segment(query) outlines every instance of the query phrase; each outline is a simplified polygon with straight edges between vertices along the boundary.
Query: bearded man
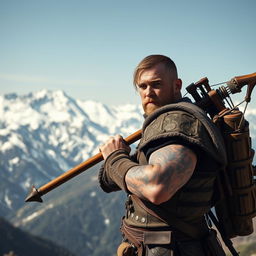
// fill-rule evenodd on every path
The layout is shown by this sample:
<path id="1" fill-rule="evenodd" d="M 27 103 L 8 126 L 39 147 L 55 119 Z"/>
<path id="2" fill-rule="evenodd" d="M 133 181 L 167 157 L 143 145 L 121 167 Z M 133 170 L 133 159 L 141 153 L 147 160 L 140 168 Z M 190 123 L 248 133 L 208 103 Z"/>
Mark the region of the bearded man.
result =
<path id="1" fill-rule="evenodd" d="M 206 114 L 199 108 L 190 102 L 189 98 L 182 98 L 181 93 L 182 81 L 178 77 L 176 65 L 169 57 L 161 55 L 151 55 L 141 60 L 134 73 L 134 84 L 139 93 L 145 114 L 145 120 L 142 130 L 142 138 L 134 155 L 130 156 L 130 148 L 119 134 L 113 137 L 100 147 L 105 161 L 99 173 L 99 181 L 102 189 L 107 192 L 123 190 L 127 193 L 126 212 L 122 222 L 121 230 L 123 234 L 123 241 L 118 250 L 118 255 L 163 256 L 171 255 L 178 256 L 201 256 L 226 255 L 217 240 L 215 231 L 209 228 L 204 215 L 209 211 L 212 205 L 212 198 L 217 171 L 226 164 L 226 156 L 221 136 Z"/>

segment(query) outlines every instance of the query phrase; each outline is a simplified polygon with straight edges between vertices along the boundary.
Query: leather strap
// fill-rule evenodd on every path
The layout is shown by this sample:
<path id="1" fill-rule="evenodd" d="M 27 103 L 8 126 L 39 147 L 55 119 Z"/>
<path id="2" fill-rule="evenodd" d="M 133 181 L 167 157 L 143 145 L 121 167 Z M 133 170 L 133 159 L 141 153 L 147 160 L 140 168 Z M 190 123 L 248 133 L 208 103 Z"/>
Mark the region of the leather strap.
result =
<path id="1" fill-rule="evenodd" d="M 187 223 L 176 217 L 165 212 L 162 208 L 158 207 L 158 209 L 157 213 L 153 211 L 144 204 L 141 200 L 141 199 L 134 195 L 131 195 L 132 199 L 133 200 L 148 213 L 166 223 L 172 228 L 181 232 L 189 236 L 194 239 L 200 239 L 202 236 L 202 234 L 199 229 L 198 229 L 190 224 Z"/>

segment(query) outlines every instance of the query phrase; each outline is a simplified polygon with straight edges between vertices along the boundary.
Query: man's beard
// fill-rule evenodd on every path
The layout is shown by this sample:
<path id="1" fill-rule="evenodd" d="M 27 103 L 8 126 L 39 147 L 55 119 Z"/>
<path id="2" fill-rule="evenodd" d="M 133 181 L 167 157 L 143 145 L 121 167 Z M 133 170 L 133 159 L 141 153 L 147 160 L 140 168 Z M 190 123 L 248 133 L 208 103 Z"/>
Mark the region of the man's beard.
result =
<path id="1" fill-rule="evenodd" d="M 157 103 L 152 104 L 154 103 L 149 103 L 144 105 L 143 104 L 143 108 L 146 115 L 149 115 L 162 106 L 155 104 Z"/>

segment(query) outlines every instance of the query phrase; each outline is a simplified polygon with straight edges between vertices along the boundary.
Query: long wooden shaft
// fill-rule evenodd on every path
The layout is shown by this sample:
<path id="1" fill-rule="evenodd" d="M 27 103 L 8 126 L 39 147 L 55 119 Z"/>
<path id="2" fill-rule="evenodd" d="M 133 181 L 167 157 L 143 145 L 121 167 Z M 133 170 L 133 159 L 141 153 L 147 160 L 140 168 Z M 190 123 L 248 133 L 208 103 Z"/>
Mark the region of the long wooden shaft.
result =
<path id="1" fill-rule="evenodd" d="M 103 160 L 103 158 L 102 153 L 98 153 L 92 157 L 64 173 L 46 184 L 37 189 L 33 186 L 32 190 L 28 196 L 25 201 L 35 201 L 42 202 L 41 196 L 44 195 L 52 190 L 57 187 L 71 179 L 81 173 L 90 168 L 98 163 Z M 141 134 L 142 132 L 143 131 L 139 130 L 128 137 L 124 140 L 130 145 L 132 144 L 141 138 Z"/>

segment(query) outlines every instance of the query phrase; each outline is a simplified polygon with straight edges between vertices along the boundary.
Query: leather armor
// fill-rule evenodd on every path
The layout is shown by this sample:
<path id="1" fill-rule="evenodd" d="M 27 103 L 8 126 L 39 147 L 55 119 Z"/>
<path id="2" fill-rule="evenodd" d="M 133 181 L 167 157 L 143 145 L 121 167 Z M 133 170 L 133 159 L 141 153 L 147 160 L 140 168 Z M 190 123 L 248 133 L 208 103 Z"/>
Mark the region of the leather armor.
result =
<path id="1" fill-rule="evenodd" d="M 183 102 L 175 104 L 171 104 L 157 110 L 145 120 L 143 127 L 143 135 L 138 147 L 137 160 L 140 165 L 148 164 L 148 160 L 150 156 L 151 149 L 174 143 L 184 145 L 192 149 L 197 154 L 197 163 L 193 174 L 189 181 L 169 200 L 163 203 L 159 206 L 146 201 L 142 201 L 147 207 L 157 213 L 160 206 L 168 215 L 176 217 L 186 222 L 202 228 L 202 236 L 205 231 L 205 225 L 204 214 L 208 212 L 212 205 L 212 199 L 215 180 L 217 173 L 226 163 L 226 157 L 225 150 L 221 135 L 215 126 L 202 110 L 191 103 Z M 154 215 L 150 214 L 133 200 L 130 197 L 127 204 L 127 214 L 125 220 L 128 225 L 147 229 L 150 228 L 159 228 L 169 226 Z"/>

